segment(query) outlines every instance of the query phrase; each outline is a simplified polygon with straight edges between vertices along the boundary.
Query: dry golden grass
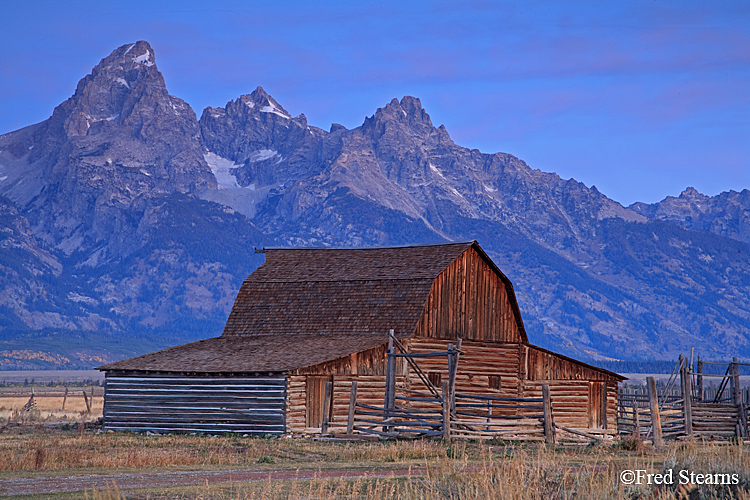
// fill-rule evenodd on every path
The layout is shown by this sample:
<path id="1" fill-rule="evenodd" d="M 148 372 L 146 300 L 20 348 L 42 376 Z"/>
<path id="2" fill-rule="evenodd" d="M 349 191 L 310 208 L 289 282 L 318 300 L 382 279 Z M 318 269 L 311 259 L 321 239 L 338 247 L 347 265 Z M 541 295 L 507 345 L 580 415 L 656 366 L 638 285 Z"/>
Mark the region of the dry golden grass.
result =
<path id="1" fill-rule="evenodd" d="M 426 457 L 436 457 L 446 452 L 438 441 L 419 441 L 382 444 L 378 443 L 319 443 L 310 440 L 168 435 L 150 436 L 142 434 L 120 433 L 93 434 L 89 432 L 80 437 L 77 431 L 39 431 L 28 433 L 10 431 L 0 435 L 0 471 L 95 469 L 105 472 L 117 469 L 185 467 L 247 467 L 262 464 L 286 464 L 290 466 L 315 468 L 324 464 L 373 464 L 418 463 Z"/>
<path id="2" fill-rule="evenodd" d="M 55 421 L 68 420 L 79 420 L 87 410 L 83 394 L 84 389 L 91 405 L 91 412 L 86 417 L 89 421 L 102 416 L 103 406 L 103 392 L 101 388 L 95 387 L 93 401 L 90 397 L 91 393 L 91 387 L 79 388 L 70 388 L 67 398 L 63 397 L 64 388 L 34 388 L 34 396 L 37 410 L 31 416 L 26 412 L 19 412 L 28 401 L 31 395 L 31 389 L 25 390 L 14 389 L 0 392 L 0 421 L 15 420 L 19 418 L 35 420 Z M 65 408 L 61 407 L 65 398 Z"/>
<path id="3" fill-rule="evenodd" d="M 630 500 L 690 498 L 715 499 L 750 499 L 750 471 L 747 451 L 738 446 L 691 445 L 678 445 L 650 454 L 620 456 L 607 450 L 560 451 L 547 448 L 508 448 L 503 456 L 498 456 L 485 446 L 475 448 L 471 446 L 461 449 L 478 452 L 479 456 L 471 457 L 466 453 L 459 459 L 451 459 L 445 454 L 423 461 L 429 472 L 422 477 L 348 480 L 340 479 L 213 485 L 122 493 L 113 487 L 101 492 L 92 492 L 88 498 L 107 500 L 120 499 L 162 500 L 171 499 L 229 500 L 344 499 L 352 498 L 371 500 L 407 499 L 484 500 L 494 499 L 513 500 Z M 619 471 L 627 469 L 661 470 L 660 459 L 666 460 L 669 467 L 684 465 L 707 472 L 714 470 L 730 471 L 739 470 L 744 483 L 736 487 L 684 489 L 685 498 L 676 487 L 624 486 L 619 482 Z M 570 467 L 577 462 L 581 467 Z"/>
<path id="4" fill-rule="evenodd" d="M 704 473 L 737 473 L 742 481 L 736 487 L 720 489 L 705 487 L 692 498 L 750 499 L 750 448 L 741 444 L 673 444 L 661 450 L 648 447 L 636 451 L 609 446 L 591 446 L 565 449 L 542 446 L 510 446 L 460 442 L 449 446 L 439 441 L 377 442 L 354 443 L 322 442 L 305 439 L 274 439 L 169 435 L 150 436 L 125 433 L 79 434 L 74 431 L 10 431 L 0 434 L 0 469 L 5 477 L 28 476 L 31 470 L 38 475 L 66 475 L 117 472 L 136 469 L 143 473 L 174 469 L 220 469 L 243 468 L 284 470 L 309 469 L 351 469 L 426 468 L 428 473 L 415 477 L 355 479 L 288 480 L 136 490 L 118 490 L 115 484 L 103 491 L 88 491 L 86 498 L 100 500 L 124 499 L 161 500 L 172 499 L 241 500 L 357 498 L 362 499 L 493 499 L 530 500 L 595 499 L 600 500 L 675 499 L 674 487 L 630 486 L 622 485 L 618 477 L 622 470 L 644 469 L 655 473 L 671 467 L 676 473 L 682 468 Z M 81 498 L 73 495 L 60 498 Z"/>

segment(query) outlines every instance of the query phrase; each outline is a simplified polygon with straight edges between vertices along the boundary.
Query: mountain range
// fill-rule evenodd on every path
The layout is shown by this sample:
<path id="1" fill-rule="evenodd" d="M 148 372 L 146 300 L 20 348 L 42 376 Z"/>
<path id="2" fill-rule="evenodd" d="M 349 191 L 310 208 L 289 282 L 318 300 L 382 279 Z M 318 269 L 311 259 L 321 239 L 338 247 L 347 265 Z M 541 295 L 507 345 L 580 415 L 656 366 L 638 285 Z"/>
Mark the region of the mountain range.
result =
<path id="1" fill-rule="evenodd" d="M 456 145 L 443 125 L 436 128 L 417 97 L 394 99 L 352 130 L 334 123 L 328 131 L 308 124 L 305 115 L 293 116 L 260 87 L 220 107 L 205 108 L 199 120 L 188 103 L 169 94 L 150 44 L 142 41 L 117 48 L 80 81 L 72 97 L 58 106 L 46 121 L 0 136 L 0 368 L 84 367 L 220 333 L 242 280 L 264 260 L 254 249 L 269 246 L 357 246 L 413 244 L 476 239 L 513 282 L 529 336 L 534 343 L 583 359 L 671 359 L 695 346 L 703 357 L 750 356 L 750 191 L 730 191 L 710 198 L 691 188 L 657 203 L 622 206 L 593 187 L 534 169 L 509 153 L 488 154 Z"/>

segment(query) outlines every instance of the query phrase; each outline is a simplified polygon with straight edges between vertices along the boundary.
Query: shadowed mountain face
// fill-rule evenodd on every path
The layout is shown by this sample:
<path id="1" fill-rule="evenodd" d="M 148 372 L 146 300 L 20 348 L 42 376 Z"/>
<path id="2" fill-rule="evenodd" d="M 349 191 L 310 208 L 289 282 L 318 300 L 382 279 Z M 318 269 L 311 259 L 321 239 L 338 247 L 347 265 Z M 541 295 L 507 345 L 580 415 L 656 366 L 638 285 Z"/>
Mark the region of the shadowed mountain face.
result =
<path id="1" fill-rule="evenodd" d="M 265 245 L 393 245 L 476 239 L 513 282 L 531 341 L 580 358 L 671 358 L 695 345 L 704 355 L 750 355 L 750 241 L 748 237 L 748 191 L 709 198 L 691 190 L 657 204 L 623 207 L 592 187 L 533 169 L 509 153 L 486 154 L 454 144 L 444 126 L 435 127 L 417 97 L 393 100 L 352 131 L 335 124 L 327 131 L 308 125 L 304 115 L 294 117 L 261 88 L 217 108 L 207 107 L 199 121 L 187 103 L 168 94 L 152 48 L 144 41 L 118 48 L 79 83 L 74 96 L 56 108 L 49 120 L 0 137 L 0 190 L 2 211 L 0 338 L 17 351 L 32 342 L 74 364 L 85 365 L 86 356 L 109 360 L 185 340 L 219 334 L 242 279 L 263 261 L 252 248 Z M 36 366 L 33 362 L 0 355 L 7 366 Z M 73 341 L 73 331 L 87 341 Z"/>

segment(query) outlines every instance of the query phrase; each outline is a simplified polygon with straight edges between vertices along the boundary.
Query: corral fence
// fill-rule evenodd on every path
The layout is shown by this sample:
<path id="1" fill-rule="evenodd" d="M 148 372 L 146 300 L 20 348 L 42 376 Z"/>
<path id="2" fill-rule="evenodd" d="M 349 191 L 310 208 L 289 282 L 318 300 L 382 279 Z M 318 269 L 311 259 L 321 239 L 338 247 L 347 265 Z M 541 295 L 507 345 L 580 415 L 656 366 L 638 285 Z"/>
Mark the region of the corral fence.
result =
<path id="1" fill-rule="evenodd" d="M 347 434 L 360 433 L 394 438 L 415 437 L 469 438 L 476 439 L 498 439 L 510 441 L 550 441 L 554 439 L 550 434 L 552 429 L 545 430 L 545 409 L 544 398 L 515 398 L 461 394 L 437 397 L 427 392 L 400 389 L 403 395 L 397 394 L 394 399 L 399 402 L 392 407 L 376 406 L 356 403 L 356 380 L 352 385 L 352 399 L 354 403 L 350 408 Z M 418 407 L 409 403 L 419 403 Z"/>
<path id="2" fill-rule="evenodd" d="M 750 388 L 743 389 L 740 384 L 739 366 L 750 366 L 746 363 L 739 363 L 736 357 L 730 362 L 706 362 L 699 359 L 694 365 L 691 353 L 690 358 L 680 356 L 666 384 L 657 386 L 653 377 L 647 377 L 647 385 L 620 387 L 618 394 L 618 434 L 623 435 L 633 435 L 641 439 L 652 439 L 655 444 L 660 444 L 665 439 L 682 439 L 690 437 L 708 440 L 738 438 L 743 439 L 748 437 L 748 405 L 750 401 Z M 703 373 L 704 364 L 727 366 L 724 375 Z M 705 378 L 719 378 L 719 385 L 704 386 Z"/>
<path id="3" fill-rule="evenodd" d="M 362 403 L 357 400 L 357 381 L 352 381 L 346 433 L 347 437 L 407 438 L 424 437 L 436 437 L 446 439 L 491 439 L 505 441 L 532 441 L 552 443 L 560 441 L 589 442 L 604 437 L 554 424 L 549 385 L 542 385 L 542 397 L 530 398 L 503 397 L 494 395 L 461 393 L 456 392 L 456 375 L 461 352 L 461 339 L 454 345 L 449 343 L 445 351 L 422 353 L 409 353 L 391 333 L 389 339 L 384 402 L 382 406 Z M 419 359 L 431 357 L 448 357 L 448 380 L 442 380 L 440 388 L 433 385 L 428 376 L 420 369 Z M 427 390 L 415 390 L 396 386 L 396 361 L 399 357 L 405 360 Z M 327 434 L 329 409 L 332 397 L 332 382 L 327 382 L 324 397 L 322 434 Z"/>

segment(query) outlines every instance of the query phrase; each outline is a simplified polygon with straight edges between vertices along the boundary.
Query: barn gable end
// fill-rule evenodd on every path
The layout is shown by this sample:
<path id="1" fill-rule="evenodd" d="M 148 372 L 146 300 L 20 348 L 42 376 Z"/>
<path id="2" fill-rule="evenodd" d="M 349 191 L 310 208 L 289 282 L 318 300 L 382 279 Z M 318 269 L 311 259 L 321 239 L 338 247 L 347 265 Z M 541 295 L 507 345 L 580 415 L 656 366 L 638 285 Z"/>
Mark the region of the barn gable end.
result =
<path id="1" fill-rule="evenodd" d="M 497 268 L 484 253 L 478 245 L 474 244 L 468 248 L 442 271 L 433 282 L 419 322 L 414 333 L 415 337 L 450 339 L 462 338 L 469 340 L 510 343 L 528 342 L 510 281 Z"/>

